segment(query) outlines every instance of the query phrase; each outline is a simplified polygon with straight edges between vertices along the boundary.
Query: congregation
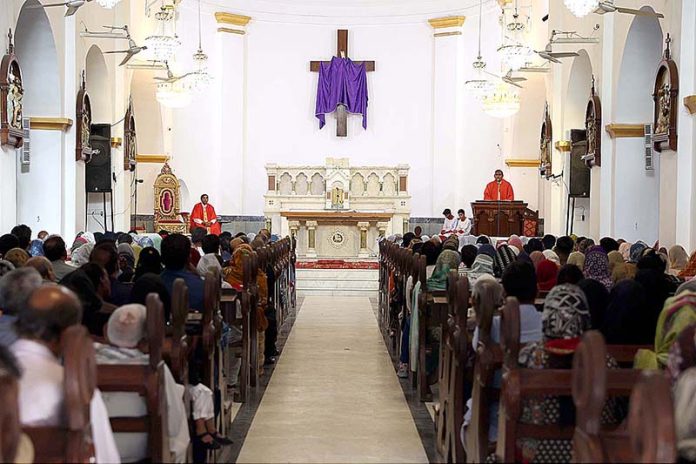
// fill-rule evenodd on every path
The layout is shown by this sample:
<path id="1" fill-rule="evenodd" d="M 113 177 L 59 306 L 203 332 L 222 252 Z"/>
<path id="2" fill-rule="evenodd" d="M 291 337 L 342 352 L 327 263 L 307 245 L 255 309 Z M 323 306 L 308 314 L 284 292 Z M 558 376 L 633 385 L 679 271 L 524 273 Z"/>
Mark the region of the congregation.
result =
<path id="1" fill-rule="evenodd" d="M 193 229 L 191 236 L 161 231 L 157 234 L 80 232 L 69 246 L 61 236 L 40 231 L 33 240 L 31 228 L 20 224 L 0 238 L 0 376 L 18 381 L 18 415 L 22 428 L 73 426 L 66 382 L 80 382 L 83 378 L 69 379 L 71 337 L 79 337 L 78 326 L 91 337 L 97 368 L 97 387 L 89 397 L 89 415 L 96 462 L 135 462 L 145 459 L 170 461 L 183 462 L 205 462 L 205 454 L 233 444 L 218 427 L 220 412 L 220 388 L 239 398 L 246 383 L 264 373 L 263 365 L 275 363 L 278 325 L 273 301 L 284 297 L 274 290 L 281 277 L 273 259 L 290 252 L 284 242 L 264 228 L 257 234 L 208 234 L 204 228 Z M 153 394 L 166 404 L 151 404 L 148 382 L 136 376 L 129 391 L 126 381 L 109 368 L 142 366 L 153 365 L 163 388 Z M 41 444 L 23 434 L 15 449 L 17 462 L 41 461 Z M 153 430 L 114 425 L 127 418 L 145 416 L 145 423 L 157 422 L 153 410 L 161 412 L 161 442 L 151 435 Z M 232 347 L 243 343 L 247 355 L 214 358 L 214 373 L 210 367 L 210 336 L 214 344 Z M 232 317 L 221 325 L 216 321 L 222 292 L 232 294 Z M 247 313 L 251 304 L 252 335 L 246 322 L 235 326 L 235 314 Z M 243 304 L 241 295 L 253 289 L 254 300 Z M 3 445 L 0 461 L 11 458 Z M 157 363 L 161 358 L 168 361 L 161 367 Z"/>
<path id="2" fill-rule="evenodd" d="M 690 462 L 696 458 L 694 417 L 696 413 L 691 407 L 696 373 L 694 334 L 696 330 L 696 252 L 689 253 L 678 244 L 669 248 L 605 237 L 597 242 L 587 237 L 545 235 L 539 238 L 512 236 L 505 238 L 466 235 L 446 230 L 452 219 L 448 214 L 441 234 L 429 238 L 418 231 L 388 237 L 381 244 L 380 323 L 393 355 L 398 358 L 398 377 L 412 380 L 422 401 L 435 400 L 435 438 L 438 451 L 448 461 L 583 462 L 611 460 L 611 437 L 593 442 L 579 438 L 589 413 L 577 409 L 582 403 L 582 381 L 589 382 L 588 390 L 598 388 L 585 370 L 605 368 L 577 359 L 590 350 L 605 350 L 607 372 L 631 372 L 605 401 L 600 397 L 596 425 L 585 426 L 596 435 L 607 427 L 626 432 L 630 410 L 639 406 L 625 380 L 643 372 L 657 372 L 672 385 L 673 393 L 646 400 L 659 404 L 666 398 L 674 409 L 657 413 L 670 419 L 660 436 L 663 440 L 674 429 L 674 446 L 681 461 Z M 636 445 L 633 436 L 617 463 L 637 460 L 630 447 L 670 450 L 670 443 L 654 441 Z M 525 385 L 520 371 L 548 372 L 547 380 Z M 573 387 L 564 371 L 573 371 Z M 650 419 L 647 415 L 639 420 L 642 428 Z M 555 425 L 555 430 L 533 427 Z"/>

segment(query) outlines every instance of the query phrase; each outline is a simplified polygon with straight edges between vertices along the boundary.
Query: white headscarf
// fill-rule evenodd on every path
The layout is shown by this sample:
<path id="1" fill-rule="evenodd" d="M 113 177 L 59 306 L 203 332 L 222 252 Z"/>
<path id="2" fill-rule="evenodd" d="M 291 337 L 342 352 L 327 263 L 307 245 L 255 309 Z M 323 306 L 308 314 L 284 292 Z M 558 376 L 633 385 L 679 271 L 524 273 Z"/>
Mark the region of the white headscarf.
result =
<path id="1" fill-rule="evenodd" d="M 128 304 L 118 308 L 110 315 L 107 325 L 107 336 L 110 343 L 121 348 L 135 348 L 140 340 L 144 338 L 145 332 L 146 308 L 140 304 Z"/>

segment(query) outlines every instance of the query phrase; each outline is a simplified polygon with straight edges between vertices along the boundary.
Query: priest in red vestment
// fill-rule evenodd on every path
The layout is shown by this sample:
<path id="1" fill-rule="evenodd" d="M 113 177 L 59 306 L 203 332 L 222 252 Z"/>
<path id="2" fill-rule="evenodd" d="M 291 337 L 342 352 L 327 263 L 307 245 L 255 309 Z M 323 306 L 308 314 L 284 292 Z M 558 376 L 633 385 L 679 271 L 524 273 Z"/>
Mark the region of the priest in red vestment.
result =
<path id="1" fill-rule="evenodd" d="M 514 194 L 513 189 L 510 183 L 503 179 L 503 172 L 500 170 L 496 170 L 494 176 L 495 180 L 487 184 L 484 193 L 484 200 L 491 201 L 514 201 Z"/>
<path id="2" fill-rule="evenodd" d="M 200 198 L 201 202 L 195 205 L 190 215 L 190 229 L 192 230 L 198 227 L 205 228 L 209 234 L 219 235 L 221 232 L 221 226 L 218 220 L 214 207 L 208 203 L 209 198 L 207 194 L 203 194 Z"/>

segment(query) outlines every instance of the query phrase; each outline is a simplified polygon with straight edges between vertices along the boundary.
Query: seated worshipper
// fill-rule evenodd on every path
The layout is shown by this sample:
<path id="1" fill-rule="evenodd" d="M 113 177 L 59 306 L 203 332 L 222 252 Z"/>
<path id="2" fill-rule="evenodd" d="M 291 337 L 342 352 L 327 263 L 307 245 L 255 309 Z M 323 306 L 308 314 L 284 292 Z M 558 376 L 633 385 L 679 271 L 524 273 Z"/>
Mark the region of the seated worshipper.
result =
<path id="1" fill-rule="evenodd" d="M 543 252 L 544 248 L 543 242 L 540 239 L 536 238 L 531 238 L 527 243 L 525 247 L 525 251 L 531 256 L 531 254 L 535 251 Z"/>
<path id="2" fill-rule="evenodd" d="M 692 367 L 683 372 L 675 383 L 674 390 L 674 430 L 675 435 L 678 455 L 677 462 L 696 462 L 696 423 L 693 421 L 696 416 L 695 404 L 693 400 L 696 394 L 696 368 Z M 691 342 L 693 346 L 693 338 Z"/>
<path id="3" fill-rule="evenodd" d="M 187 237 L 181 234 L 171 234 L 162 241 L 161 249 L 162 251 L 162 260 L 166 269 L 160 275 L 167 290 L 171 296 L 174 280 L 180 278 L 184 279 L 188 287 L 189 297 L 189 308 L 193 310 L 203 311 L 204 283 L 199 275 L 188 270 L 190 257 L 191 243 Z"/>
<path id="4" fill-rule="evenodd" d="M 134 281 L 136 281 L 143 275 L 149 273 L 153 273 L 158 275 L 163 271 L 160 254 L 154 247 L 146 247 L 141 250 L 137 265 L 136 266 L 134 277 Z"/>
<path id="5" fill-rule="evenodd" d="M 0 278 L 0 346 L 9 346 L 16 341 L 17 337 L 15 326 L 18 315 L 26 306 L 30 296 L 33 291 L 42 285 L 42 281 L 41 277 L 37 271 L 29 267 L 25 267 L 11 271 Z"/>
<path id="6" fill-rule="evenodd" d="M 48 259 L 43 256 L 35 256 L 26 261 L 25 267 L 31 267 L 37 270 L 43 279 L 47 282 L 55 282 L 55 275 L 51 263 Z"/>
<path id="7" fill-rule="evenodd" d="M 582 279 L 577 284 L 581 289 L 585 295 L 587 300 L 591 318 L 591 328 L 594 330 L 601 330 L 604 324 L 605 318 L 610 297 L 610 294 L 604 285 L 592 279 Z"/>
<path id="8" fill-rule="evenodd" d="M 608 253 L 609 269 L 612 274 L 614 272 L 613 271 L 617 265 L 625 263 L 623 257 L 619 251 L 615 250 Z"/>
<path id="9" fill-rule="evenodd" d="M 144 364 L 148 363 L 146 324 L 146 307 L 139 304 L 129 304 L 116 309 L 109 319 L 106 332 L 108 344 L 95 343 L 97 364 Z M 189 439 L 189 431 L 184 402 L 184 386 L 176 383 L 169 369 L 165 363 L 165 390 L 168 413 L 167 421 L 170 450 L 175 456 L 176 462 L 185 462 Z M 201 384 L 187 386 L 192 402 L 192 414 L 195 425 L 196 441 L 206 449 L 218 449 L 223 445 L 229 445 L 233 443 L 218 433 L 214 424 L 213 393 L 209 388 Z M 102 394 L 110 415 L 120 417 L 141 416 L 146 410 L 145 400 L 136 393 L 115 392 Z M 115 439 L 124 462 L 136 462 L 145 458 L 147 453 L 147 434 L 116 433 Z"/>
<path id="10" fill-rule="evenodd" d="M 572 252 L 574 248 L 574 243 L 571 237 L 567 236 L 563 236 L 558 238 L 555 245 L 553 249 L 559 258 L 559 262 L 561 266 L 566 264 L 568 260 L 569 256 Z"/>
<path id="11" fill-rule="evenodd" d="M 554 247 L 556 243 L 556 237 L 550 234 L 547 234 L 543 236 L 541 240 L 543 244 L 544 248 L 544 250 L 552 250 Z"/>
<path id="12" fill-rule="evenodd" d="M 111 285 L 108 274 L 107 274 L 105 269 L 95 263 L 88 263 L 80 267 L 80 268 L 88 277 L 92 283 L 95 289 L 97 294 L 104 302 L 101 309 L 106 312 L 110 313 L 117 307 L 107 302 L 110 300 L 111 289 Z"/>
<path id="13" fill-rule="evenodd" d="M 15 269 L 14 265 L 10 262 L 6 260 L 2 259 L 0 259 L 0 277 L 4 276 L 6 274 Z"/>
<path id="14" fill-rule="evenodd" d="M 619 245 L 619 249 L 618 250 L 621 254 L 624 260 L 624 262 L 628 262 L 630 259 L 630 249 L 632 245 L 632 244 L 628 242 L 624 242 Z"/>
<path id="15" fill-rule="evenodd" d="M 18 238 L 19 243 L 18 247 L 23 250 L 28 251 L 31 241 L 31 237 L 32 233 L 31 228 L 24 224 L 20 224 L 12 228 L 10 233 Z"/>
<path id="16" fill-rule="evenodd" d="M 643 255 L 643 252 L 649 248 L 644 242 L 639 241 L 630 246 L 630 258 L 626 261 L 633 263 L 637 263 Z"/>
<path id="17" fill-rule="evenodd" d="M 675 292 L 680 282 L 672 280 L 675 277 L 666 274 L 666 259 L 651 249 L 646 249 L 643 255 L 636 264 L 637 270 L 634 279 L 642 284 L 646 290 L 648 303 L 654 315 L 654 322 L 657 322 L 657 318 L 662 309 L 667 298 Z"/>
<path id="18" fill-rule="evenodd" d="M 464 245 L 460 251 L 462 262 L 467 269 L 471 269 L 476 258 L 478 250 L 475 245 Z"/>
<path id="19" fill-rule="evenodd" d="M 82 305 L 83 310 L 81 323 L 87 328 L 90 334 L 98 337 L 102 337 L 104 327 L 114 306 L 105 302 L 100 296 L 89 275 L 81 269 L 77 269 L 63 278 L 59 283 L 72 291 L 79 299 Z"/>
<path id="20" fill-rule="evenodd" d="M 491 244 L 490 238 L 488 236 L 484 235 L 481 235 L 477 237 L 476 241 L 476 245 Z"/>
<path id="21" fill-rule="evenodd" d="M 110 296 L 108 302 L 118 306 L 126 304 L 129 298 L 131 289 L 130 285 L 119 281 L 118 278 L 120 272 L 118 264 L 118 253 L 114 242 L 110 240 L 106 240 L 97 244 L 92 251 L 90 255 L 90 262 L 96 263 L 106 270 L 109 277 L 111 287 Z"/>
<path id="22" fill-rule="evenodd" d="M 536 269 L 537 286 L 540 297 L 544 297 L 555 285 L 556 287 L 559 271 L 558 266 L 553 262 L 545 259 L 539 263 Z"/>
<path id="23" fill-rule="evenodd" d="M 675 296 L 685 291 L 691 291 L 696 292 L 696 279 L 692 279 L 681 284 L 677 289 L 675 293 Z"/>
<path id="24" fill-rule="evenodd" d="M 609 290 L 613 287 L 613 281 L 609 269 L 609 263 L 607 255 L 603 248 L 600 246 L 594 246 L 587 250 L 583 272 L 586 278 L 590 278 L 598 281 L 604 285 Z"/>
<path id="25" fill-rule="evenodd" d="M 545 260 L 546 260 L 542 251 L 534 250 L 536 251 L 531 252 L 529 256 L 532 263 L 535 269 L 535 271 L 539 264 L 539 263 Z"/>
<path id="26" fill-rule="evenodd" d="M 11 249 L 19 247 L 19 239 L 15 235 L 11 234 L 5 234 L 0 237 L 0 257 L 4 257 L 5 254 Z"/>
<path id="27" fill-rule="evenodd" d="M 558 271 L 557 280 L 557 284 L 561 284 L 568 283 L 577 285 L 584 277 L 582 270 L 576 266 L 572 264 L 567 264 L 562 266 Z"/>
<path id="28" fill-rule="evenodd" d="M 220 236 L 220 256 L 223 263 L 222 266 L 226 265 L 230 261 L 232 254 L 231 243 L 231 239 L 228 232 L 223 232 Z"/>
<path id="29" fill-rule="evenodd" d="M 524 245 L 521 238 L 517 235 L 512 234 L 509 238 L 507 242 L 508 245 L 517 249 L 518 254 L 524 251 L 525 251 L 524 246 Z"/>
<path id="30" fill-rule="evenodd" d="M 404 248 L 409 248 L 411 241 L 415 238 L 415 234 L 412 232 L 407 232 L 403 235 L 402 240 L 401 247 Z M 259 239 L 262 241 L 260 243 L 262 247 L 264 244 L 263 239 Z M 252 242 L 252 248 L 256 249 L 256 246 L 255 248 Z"/>
<path id="31" fill-rule="evenodd" d="M 478 251 L 478 253 L 472 265 L 470 270 L 465 273 L 469 281 L 471 288 L 478 279 L 485 275 L 494 276 L 494 259 L 490 256 L 490 251 L 481 247 Z"/>
<path id="32" fill-rule="evenodd" d="M 135 260 L 135 252 L 129 243 L 122 243 L 117 246 L 118 260 L 118 266 L 120 273 L 118 276 L 118 280 L 123 283 L 127 283 L 132 282 L 134 276 Z"/>
<path id="33" fill-rule="evenodd" d="M 685 268 L 679 273 L 679 277 L 686 279 L 693 279 L 696 275 L 696 251 L 694 251 L 691 256 Z"/>
<path id="34" fill-rule="evenodd" d="M 34 239 L 30 244 L 29 253 L 32 257 L 37 256 L 44 256 L 43 245 L 43 241 L 38 239 Z"/>
<path id="35" fill-rule="evenodd" d="M 19 388 L 19 410 L 21 423 L 26 426 L 58 426 L 64 419 L 63 403 L 64 391 L 64 370 L 60 360 L 61 354 L 61 336 L 64 330 L 73 325 L 79 324 L 82 317 L 80 301 L 70 290 L 64 287 L 50 284 L 41 286 L 32 293 L 27 304 L 19 314 L 16 326 L 19 338 L 10 348 L 19 363 L 22 373 Z M 120 463 L 120 458 L 115 443 L 107 412 L 99 390 L 95 389 L 90 404 L 90 420 L 97 463 Z"/>
<path id="36" fill-rule="evenodd" d="M 44 242 L 44 255 L 51 263 L 57 281 L 61 280 L 65 276 L 77 268 L 66 263 L 67 257 L 67 251 L 65 242 L 60 236 L 54 235 L 48 237 Z"/>
<path id="37" fill-rule="evenodd" d="M 453 270 L 458 269 L 461 262 L 461 257 L 458 251 L 457 252 L 459 242 L 457 238 L 451 235 L 443 244 L 443 249 L 437 259 L 435 267 L 442 269 L 446 272 Z"/>
<path id="38" fill-rule="evenodd" d="M 689 261 L 689 257 L 686 251 L 681 245 L 675 245 L 670 248 L 668 252 L 669 262 L 669 269 L 670 274 L 677 276 L 685 269 Z"/>
<path id="39" fill-rule="evenodd" d="M 421 248 L 421 255 L 426 256 L 426 277 L 430 278 L 436 266 L 435 266 L 439 255 L 439 251 L 438 247 L 435 242 L 428 240 L 430 241 L 425 242 Z"/>
<path id="40" fill-rule="evenodd" d="M 458 209 L 458 224 L 456 233 L 459 235 L 468 235 L 471 233 L 472 225 L 471 219 L 466 217 L 466 213 L 464 209 Z"/>
<path id="41" fill-rule="evenodd" d="M 19 439 L 14 450 L 10 449 L 8 453 L 13 453 L 13 460 L 6 454 L 2 457 L 4 462 L 25 463 L 35 462 L 35 449 L 28 435 L 20 431 L 19 435 Z M 21 378 L 22 373 L 18 363 L 14 356 L 8 348 L 0 345 L 0 377 L 10 378 L 18 384 Z M 3 443 L 1 449 L 6 452 L 8 443 Z M 7 427 L 7 422 L 2 426 Z M 2 432 L 6 432 L 6 428 Z"/>
<path id="42" fill-rule="evenodd" d="M 21 248 L 14 248 L 5 253 L 4 259 L 10 262 L 17 268 L 24 266 L 30 257 L 27 251 Z"/>
<path id="43" fill-rule="evenodd" d="M 565 264 L 571 264 L 578 267 L 582 271 L 585 267 L 585 254 L 578 251 L 574 251 L 568 256 L 568 260 Z"/>
<path id="44" fill-rule="evenodd" d="M 508 265 L 516 260 L 516 256 L 512 249 L 507 245 L 502 245 L 497 248 L 496 253 L 494 257 L 494 262 L 495 266 L 494 269 L 496 277 L 501 277 Z"/>
<path id="45" fill-rule="evenodd" d="M 421 238 L 422 234 L 422 227 L 420 226 L 416 226 L 414 229 L 414 233 L 416 237 L 417 238 Z"/>
<path id="46" fill-rule="evenodd" d="M 557 265 L 559 268 L 561 265 L 560 258 L 554 251 L 550 249 L 545 249 L 542 253 L 545 259 L 551 261 Z"/>
<path id="47" fill-rule="evenodd" d="M 614 239 L 610 237 L 603 237 L 600 241 L 600 245 L 604 250 L 607 254 L 608 254 L 613 251 L 618 251 L 620 246 L 620 244 Z"/>
<path id="48" fill-rule="evenodd" d="M 159 297 L 162 303 L 165 322 L 167 324 L 169 323 L 171 314 L 171 298 L 159 274 L 149 273 L 143 275 L 134 282 L 130 297 L 130 303 L 146 305 L 147 294 L 156 293 Z"/>
<path id="49" fill-rule="evenodd" d="M 564 284 L 555 287 L 546 298 L 543 312 L 541 317 L 543 322 L 543 340 L 528 344 L 520 350 L 518 359 L 519 367 L 534 369 L 571 369 L 574 352 L 580 342 L 582 334 L 589 329 L 591 319 L 585 295 L 577 285 Z M 537 425 L 558 426 L 572 426 L 575 422 L 575 409 L 571 397 L 546 396 L 541 398 L 528 399 L 522 402 L 522 417 L 526 423 Z M 523 462 L 570 462 L 572 455 L 572 440 L 549 440 L 521 439 L 516 443 L 517 453 Z M 601 423 L 610 425 L 620 423 L 626 413 L 615 400 L 609 397 L 603 411 Z M 607 355 L 607 368 L 618 368 L 616 361 Z"/>
<path id="50" fill-rule="evenodd" d="M 696 322 L 696 292 L 687 290 L 667 300 L 657 322 L 653 351 L 641 349 L 636 354 L 634 366 L 641 369 L 662 369 L 666 367 L 671 346 L 683 330 Z"/>
<path id="51" fill-rule="evenodd" d="M 647 303 L 646 290 L 641 284 L 630 278 L 619 282 L 611 289 L 609 300 L 603 323 L 600 329 L 605 338 L 606 343 L 610 345 L 652 345 L 655 339 L 656 319 Z"/>
<path id="52" fill-rule="evenodd" d="M 44 241 L 48 236 L 49 235 L 47 231 L 43 230 L 40 230 L 37 235 L 37 239 Z"/>
<path id="53" fill-rule="evenodd" d="M 79 267 L 89 262 L 90 256 L 95 246 L 95 243 L 84 243 L 74 249 L 71 253 L 71 258 L 70 263 L 75 267 Z"/>
<path id="54" fill-rule="evenodd" d="M 448 236 L 449 235 L 456 232 L 459 223 L 459 219 L 454 216 L 449 208 L 447 208 L 442 213 L 445 218 L 443 225 L 439 234 Z"/>
<path id="55" fill-rule="evenodd" d="M 222 268 L 221 263 L 221 258 L 219 257 L 220 247 L 220 239 L 217 235 L 209 234 L 202 239 L 202 249 L 204 254 L 199 262 L 197 266 L 197 270 L 200 275 L 203 276 L 210 270 L 214 269 L 221 272 Z"/>

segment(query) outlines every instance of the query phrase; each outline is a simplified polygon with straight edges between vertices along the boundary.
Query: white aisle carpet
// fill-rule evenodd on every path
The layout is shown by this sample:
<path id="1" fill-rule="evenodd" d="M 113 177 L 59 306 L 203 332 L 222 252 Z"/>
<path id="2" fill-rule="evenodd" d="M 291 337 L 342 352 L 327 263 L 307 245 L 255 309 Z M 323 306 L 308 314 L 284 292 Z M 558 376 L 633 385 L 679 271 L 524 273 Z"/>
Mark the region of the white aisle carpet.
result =
<path id="1" fill-rule="evenodd" d="M 321 462 L 328 463 L 351 462 L 428 462 L 427 457 L 382 338 L 368 297 L 333 297 L 307 296 L 304 301 L 241 450 L 238 462 Z"/>

